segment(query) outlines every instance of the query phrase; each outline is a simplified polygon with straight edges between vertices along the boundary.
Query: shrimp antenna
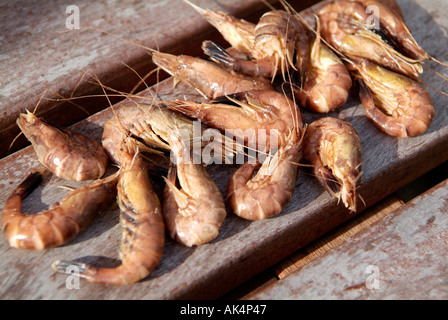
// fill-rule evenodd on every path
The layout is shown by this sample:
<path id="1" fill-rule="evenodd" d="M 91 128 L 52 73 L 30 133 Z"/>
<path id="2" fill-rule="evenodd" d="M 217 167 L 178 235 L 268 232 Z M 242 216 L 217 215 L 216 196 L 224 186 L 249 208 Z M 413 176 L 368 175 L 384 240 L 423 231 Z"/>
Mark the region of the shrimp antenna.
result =
<path id="1" fill-rule="evenodd" d="M 153 52 L 156 51 L 156 50 L 138 43 L 128 40 L 120 36 L 107 31 L 96 27 L 87 26 L 89 27 L 83 27 L 79 28 L 82 29 L 98 31 L 98 32 L 106 34 L 122 41 L 139 47 L 149 51 L 149 52 Z M 67 30 L 69 31 L 61 31 L 63 32 L 67 32 L 72 30 Z"/>
<path id="2" fill-rule="evenodd" d="M 282 5 L 286 12 L 287 12 L 291 14 L 298 14 L 296 10 L 286 1 L 284 0 L 280 0 L 280 4 Z M 274 10 L 276 9 L 272 9 L 270 10 Z"/>
<path id="3" fill-rule="evenodd" d="M 428 65 L 423 64 L 423 67 L 434 73 L 443 79 L 447 81 L 448 81 L 448 77 L 440 73 L 434 69 L 427 66 Z"/>
<path id="4" fill-rule="evenodd" d="M 45 89 L 44 93 L 43 93 L 35 107 L 32 113 L 34 116 L 36 112 L 38 107 L 46 94 L 48 90 L 49 89 Z"/>
<path id="5" fill-rule="evenodd" d="M 276 10 L 268 1 L 264 0 L 260 0 L 260 2 L 261 2 L 272 11 Z"/>
<path id="6" fill-rule="evenodd" d="M 448 64 L 444 63 L 437 59 L 431 56 L 429 56 L 429 59 L 443 66 L 448 67 Z"/>
<path id="7" fill-rule="evenodd" d="M 206 12 L 206 10 L 193 3 L 188 0 L 182 0 L 189 5 L 196 11 L 202 15 Z"/>
<path id="8" fill-rule="evenodd" d="M 49 89 L 45 89 L 44 93 L 42 94 L 33 110 L 32 114 L 35 115 L 36 112 L 38 107 L 46 94 L 48 90 Z M 10 144 L 8 149 L 7 154 L 10 154 L 12 147 L 17 140 L 23 133 L 22 130 L 20 133 L 16 135 L 16 136 Z M 26 109 L 25 109 L 27 113 L 31 113 Z"/>

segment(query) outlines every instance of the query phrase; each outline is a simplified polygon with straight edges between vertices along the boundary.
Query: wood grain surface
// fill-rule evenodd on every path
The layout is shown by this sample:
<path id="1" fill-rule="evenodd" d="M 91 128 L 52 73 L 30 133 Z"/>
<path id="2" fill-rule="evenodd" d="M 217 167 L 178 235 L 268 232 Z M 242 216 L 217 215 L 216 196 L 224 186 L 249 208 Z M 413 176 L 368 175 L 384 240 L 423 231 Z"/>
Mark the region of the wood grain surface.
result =
<path id="1" fill-rule="evenodd" d="M 181 299 L 192 298 L 215 299 L 339 225 L 353 216 L 324 190 L 306 168 L 301 168 L 295 191 L 290 202 L 279 215 L 267 220 L 251 222 L 241 219 L 228 210 L 228 216 L 218 237 L 210 243 L 199 247 L 187 248 L 168 239 L 161 262 L 148 278 L 131 286 L 121 287 L 96 286 L 81 281 L 79 289 L 68 289 L 65 276 L 54 273 L 50 266 L 57 259 L 71 260 L 75 259 L 103 266 L 116 266 L 121 231 L 118 221 L 118 208 L 113 203 L 108 211 L 100 216 L 81 234 L 70 242 L 60 247 L 40 252 L 28 252 L 10 248 L 4 238 L 0 238 L 0 299 Z M 430 90 L 437 114 L 429 129 L 422 135 L 409 139 L 399 139 L 387 136 L 376 129 L 366 117 L 355 92 L 345 106 L 329 115 L 346 119 L 352 123 L 361 137 L 364 160 L 362 182 L 359 192 L 369 207 L 448 159 L 448 115 L 446 109 L 446 100 L 437 92 Z M 435 57 L 446 62 L 447 18 L 448 4 L 443 0 L 429 2 L 422 0 L 401 0 L 401 5 L 408 23 L 420 43 Z M 42 167 L 38 162 L 33 150 L 29 147 L 0 160 L 0 206 L 2 207 L 9 193 L 29 172 Z M 69 183 L 48 175 L 44 185 L 38 188 L 23 204 L 24 211 L 37 212 L 61 199 L 69 191 L 57 187 L 61 185 L 78 186 L 82 183 Z M 103 124 L 112 114 L 110 107 L 71 127 L 100 141 Z M 172 79 L 167 79 L 155 89 L 163 100 L 186 96 L 194 100 L 197 95 L 183 84 L 173 88 Z M 224 195 L 230 177 L 238 165 L 212 165 L 207 168 Z M 427 70 L 422 78 L 425 82 L 442 89 L 446 88 L 446 81 Z M 303 110 L 304 121 L 309 123 L 320 116 Z M 446 75 L 446 69 L 430 62 L 431 67 Z M 161 179 L 155 179 L 156 189 L 160 190 L 163 185 Z M 150 90 L 144 90 L 141 95 L 151 96 Z M 115 107 L 133 102 L 121 101 Z"/>
<path id="2" fill-rule="evenodd" d="M 448 246 L 448 179 L 387 216 L 370 227 L 351 237 L 338 247 L 334 248 L 318 259 L 310 263 L 297 272 L 256 295 L 252 299 L 270 300 L 275 299 L 343 299 L 422 300 L 446 300 L 448 296 L 448 266 L 447 262 Z"/>

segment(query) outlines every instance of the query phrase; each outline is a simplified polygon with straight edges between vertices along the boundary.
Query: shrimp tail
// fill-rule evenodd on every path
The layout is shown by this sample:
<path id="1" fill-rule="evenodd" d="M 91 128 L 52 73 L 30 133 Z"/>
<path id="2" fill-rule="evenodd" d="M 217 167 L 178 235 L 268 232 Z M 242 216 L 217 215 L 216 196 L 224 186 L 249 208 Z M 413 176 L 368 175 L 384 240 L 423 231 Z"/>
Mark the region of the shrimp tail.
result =
<path id="1" fill-rule="evenodd" d="M 210 57 L 213 61 L 230 69 L 236 72 L 256 77 L 273 78 L 275 75 L 275 70 L 272 66 L 272 58 L 268 57 L 263 59 L 251 60 L 240 59 L 233 56 L 227 51 L 212 41 L 205 41 L 202 46 L 204 53 Z"/>
<path id="2" fill-rule="evenodd" d="M 95 273 L 95 269 L 88 265 L 84 263 L 74 261 L 64 260 L 56 260 L 52 265 L 53 270 L 59 273 L 69 275 L 75 275 L 81 278 L 87 279 L 93 277 Z"/>
<path id="3" fill-rule="evenodd" d="M 204 41 L 202 45 L 202 48 L 205 54 L 209 56 L 212 60 L 229 68 L 233 69 L 236 71 L 241 71 L 239 70 L 235 70 L 236 67 L 236 58 L 231 55 L 231 54 L 221 47 L 214 42 L 212 41 Z"/>

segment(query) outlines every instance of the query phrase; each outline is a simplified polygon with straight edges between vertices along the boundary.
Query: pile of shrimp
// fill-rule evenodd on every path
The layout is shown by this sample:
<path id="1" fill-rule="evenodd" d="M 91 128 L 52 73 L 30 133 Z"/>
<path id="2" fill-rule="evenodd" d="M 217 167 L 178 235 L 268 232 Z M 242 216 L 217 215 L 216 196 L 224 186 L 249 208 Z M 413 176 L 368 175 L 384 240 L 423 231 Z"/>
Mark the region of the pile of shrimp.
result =
<path id="1" fill-rule="evenodd" d="M 63 179 L 92 182 L 71 192 L 52 208 L 37 214 L 21 213 L 21 202 L 42 181 L 42 172 L 32 172 L 9 196 L 2 213 L 2 231 L 11 246 L 19 249 L 42 250 L 61 245 L 78 234 L 115 199 L 119 205 L 122 234 L 120 253 L 122 264 L 114 268 L 101 268 L 73 261 L 58 260 L 51 265 L 58 272 L 72 274 L 69 267 L 76 266 L 79 276 L 92 283 L 108 285 L 124 285 L 137 282 L 148 276 L 161 260 L 167 232 L 172 239 L 185 246 L 199 246 L 210 242 L 217 237 L 227 214 L 226 205 L 241 219 L 256 220 L 268 219 L 280 213 L 289 202 L 295 189 L 300 165 L 311 167 L 313 174 L 326 190 L 347 208 L 348 212 L 357 212 L 362 171 L 362 155 L 361 140 L 355 129 L 348 121 L 325 115 L 346 103 L 353 86 L 357 85 L 366 116 L 385 134 L 404 138 L 418 135 L 428 129 L 434 116 L 434 110 L 430 96 L 418 80 L 424 61 L 431 58 L 415 41 L 405 23 L 400 8 L 394 0 L 338 0 L 320 2 L 312 13 L 304 16 L 282 1 L 285 10 L 272 10 L 262 15 L 256 24 L 239 19 L 226 13 L 204 9 L 184 0 L 217 29 L 230 46 L 227 50 L 210 41 L 203 41 L 202 49 L 209 59 L 151 51 L 153 63 L 177 80 L 190 86 L 203 96 L 203 101 L 176 100 L 166 101 L 151 99 L 151 104 L 136 103 L 116 110 L 105 125 L 101 144 L 75 132 L 50 125 L 30 112 L 20 115 L 17 123 L 36 151 L 39 161 L 55 175 Z M 235 136 L 230 138 L 243 152 L 254 151 L 263 157 L 248 157 L 228 181 L 227 197 L 223 196 L 203 163 L 195 161 L 192 151 L 194 120 L 201 120 L 201 132 L 213 128 L 218 139 L 208 142 L 200 141 L 201 150 L 212 147 L 212 143 L 227 141 L 226 131 L 231 129 Z M 169 156 L 162 200 L 156 195 L 150 175 L 158 173 L 157 157 Z M 371 28 L 366 8 L 374 5 L 378 10 L 379 29 Z M 308 125 L 302 121 L 301 107 L 324 116 Z M 119 168 L 114 174 L 104 177 L 110 160 Z"/>

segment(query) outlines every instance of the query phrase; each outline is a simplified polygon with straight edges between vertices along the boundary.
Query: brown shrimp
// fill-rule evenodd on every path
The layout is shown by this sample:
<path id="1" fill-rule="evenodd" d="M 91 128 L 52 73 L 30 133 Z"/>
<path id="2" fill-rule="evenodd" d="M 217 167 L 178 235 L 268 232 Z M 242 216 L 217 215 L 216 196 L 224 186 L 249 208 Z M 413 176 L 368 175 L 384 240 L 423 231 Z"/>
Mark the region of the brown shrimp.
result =
<path id="1" fill-rule="evenodd" d="M 298 171 L 298 166 L 302 156 L 301 148 L 302 144 L 294 129 L 289 137 L 288 142 L 285 146 L 281 146 L 273 156 L 269 155 L 262 164 L 246 162 L 232 175 L 228 185 L 227 197 L 233 212 L 242 218 L 250 220 L 260 220 L 269 218 L 281 212 L 286 205 L 290 200 L 296 186 Z"/>
<path id="2" fill-rule="evenodd" d="M 296 17 L 285 11 L 277 10 L 266 12 L 252 30 L 246 23 L 242 25 L 241 20 L 235 18 L 222 12 L 216 13 L 209 10 L 197 9 L 212 25 L 216 27 L 233 48 L 239 48 L 252 59 L 250 60 L 241 59 L 230 54 L 210 41 L 204 43 L 203 50 L 213 60 L 226 66 L 235 71 L 254 76 L 259 76 L 273 79 L 277 74 L 281 73 L 284 79 L 290 68 L 297 70 L 302 80 L 307 71 L 309 51 L 308 40 L 304 27 Z"/>
<path id="3" fill-rule="evenodd" d="M 201 164 L 194 164 L 189 154 L 189 150 L 186 146 L 181 136 L 174 130 L 168 139 L 172 150 L 173 165 L 170 167 L 164 191 L 163 211 L 165 220 L 170 236 L 178 242 L 184 245 L 189 246 L 201 245 L 209 242 L 218 236 L 219 231 L 226 216 L 226 210 L 224 200 L 222 194 L 209 174 Z"/>
<path id="4" fill-rule="evenodd" d="M 233 72 L 228 72 L 215 63 L 200 58 L 183 55 L 178 56 L 170 54 L 154 51 L 152 54 L 153 62 L 172 76 L 178 81 L 186 83 L 199 92 L 203 96 L 210 99 L 238 92 L 252 90 L 274 90 L 269 80 L 261 77 L 256 78 L 247 76 Z"/>
<path id="5" fill-rule="evenodd" d="M 162 256 L 165 242 L 165 229 L 160 202 L 154 190 L 140 153 L 136 153 L 131 160 L 128 154 L 128 160 L 121 159 L 122 166 L 118 186 L 118 203 L 121 211 L 120 218 L 122 229 L 122 235 L 120 253 L 122 264 L 114 268 L 100 268 L 73 261 L 56 261 L 51 265 L 57 272 L 71 274 L 70 267 L 76 267 L 76 275 L 92 283 L 107 285 L 126 285 L 134 283 L 148 276 L 158 264 Z"/>
<path id="6" fill-rule="evenodd" d="M 321 32 L 322 36 L 333 48 L 346 57 L 353 60 L 355 59 L 364 58 L 395 71 L 416 79 L 423 70 L 420 59 L 412 59 L 397 51 L 394 47 L 390 45 L 367 24 L 369 17 L 363 5 L 357 2 L 347 1 L 333 1 L 321 8 L 319 12 L 319 17 L 322 25 Z M 384 19 L 383 19 L 380 24 L 383 30 Z"/>
<path id="7" fill-rule="evenodd" d="M 281 146 L 287 142 L 287 137 L 294 128 L 295 124 L 295 120 L 291 115 L 292 102 L 283 94 L 275 91 L 255 91 L 243 92 L 218 99 L 212 102 L 198 103 L 190 101 L 180 100 L 173 101 L 168 104 L 168 108 L 178 111 L 190 117 L 199 119 L 209 126 L 226 133 L 227 137 L 230 132 L 238 141 L 260 151 L 266 151 L 272 145 Z M 262 135 L 260 130 L 265 130 L 266 135 Z"/>
<path id="8" fill-rule="evenodd" d="M 298 166 L 302 156 L 301 150 L 302 146 L 302 140 L 304 131 L 301 114 L 296 104 L 285 96 L 283 99 L 272 99 L 271 103 L 280 109 L 288 110 L 289 117 L 293 122 L 293 124 L 284 140 L 284 144 L 280 145 L 277 150 L 271 150 L 262 164 L 258 161 L 254 162 L 248 161 L 237 170 L 232 176 L 228 185 L 227 196 L 230 206 L 237 215 L 245 219 L 252 220 L 259 220 L 268 218 L 280 213 L 285 206 L 289 201 L 295 188 L 298 171 Z"/>
<path id="9" fill-rule="evenodd" d="M 392 136 L 403 137 L 412 137 L 420 134 L 427 130 L 431 123 L 435 113 L 431 97 L 427 90 L 419 83 L 405 76 L 391 71 L 365 60 L 350 64 L 356 71 L 360 88 L 360 97 L 367 115 L 380 130 Z"/>
<path id="10" fill-rule="evenodd" d="M 316 24 L 317 33 L 315 38 L 312 42 L 310 54 L 310 63 L 305 82 L 302 88 L 293 87 L 294 94 L 302 106 L 318 113 L 327 113 L 340 107 L 347 101 L 352 84 L 350 74 L 341 59 L 321 41 L 319 20 L 318 18 Z"/>
<path id="11" fill-rule="evenodd" d="M 359 136 L 355 128 L 348 122 L 341 119 L 330 117 L 326 117 L 315 121 L 308 125 L 303 142 L 303 157 L 312 165 L 314 174 L 327 191 L 335 197 L 343 202 L 346 207 L 352 212 L 356 212 L 357 208 L 357 189 L 361 181 L 362 167 L 362 150 Z"/>
<path id="12" fill-rule="evenodd" d="M 71 192 L 58 203 L 54 204 L 51 208 L 45 211 L 33 214 L 25 214 L 21 212 L 21 208 L 22 200 L 32 192 L 42 181 L 42 172 L 34 172 L 27 177 L 10 195 L 7 200 L 2 212 L 2 230 L 11 247 L 30 250 L 42 250 L 60 245 L 71 239 L 81 231 L 98 215 L 100 211 L 106 208 L 115 197 L 119 173 L 116 173 L 106 178 L 95 181 Z"/>
<path id="13" fill-rule="evenodd" d="M 45 122 L 37 117 L 32 113 L 28 112 L 27 114 L 21 114 L 17 121 L 18 125 L 26 137 L 32 144 L 40 162 L 57 176 L 63 179 L 76 181 L 97 179 L 104 175 L 108 164 L 108 157 L 100 144 L 94 140 L 65 128 L 57 128 Z"/>

